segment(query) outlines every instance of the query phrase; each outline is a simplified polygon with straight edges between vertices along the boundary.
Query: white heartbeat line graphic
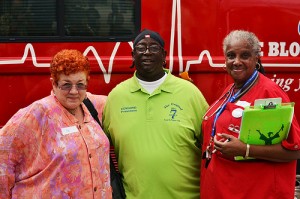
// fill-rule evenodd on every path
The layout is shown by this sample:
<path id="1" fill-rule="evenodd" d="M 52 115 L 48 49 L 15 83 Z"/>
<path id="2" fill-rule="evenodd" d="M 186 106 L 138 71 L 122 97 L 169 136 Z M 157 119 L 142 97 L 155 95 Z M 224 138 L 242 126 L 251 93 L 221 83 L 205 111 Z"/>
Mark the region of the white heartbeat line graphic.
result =
<path id="1" fill-rule="evenodd" d="M 108 84 L 110 81 L 111 75 L 113 64 L 114 59 L 120 45 L 120 42 L 117 42 L 110 57 L 109 62 L 108 70 L 106 73 L 106 70 L 102 62 L 101 58 L 98 54 L 96 50 L 93 46 L 89 46 L 84 52 L 83 54 L 86 56 L 90 51 L 92 52 L 97 61 L 101 71 L 103 72 L 105 82 Z M 133 50 L 133 44 L 132 42 L 128 42 L 128 43 L 131 47 Z"/>
<path id="2" fill-rule="evenodd" d="M 214 64 L 211 56 L 208 50 L 203 50 L 200 54 L 198 59 L 197 60 L 193 60 L 187 61 L 186 66 L 186 71 L 189 71 L 190 67 L 190 65 L 197 64 L 201 64 L 204 56 L 205 55 L 207 56 L 209 63 L 210 66 L 213 67 L 222 67 L 224 66 L 224 62 L 223 64 Z"/>
<path id="3" fill-rule="evenodd" d="M 220 64 L 217 64 L 213 63 L 212 57 L 209 52 L 208 50 L 203 50 L 200 54 L 197 60 L 191 60 L 187 61 L 186 66 L 186 67 L 185 71 L 189 71 L 190 67 L 190 65 L 197 64 L 201 64 L 203 59 L 204 55 L 206 55 L 210 66 L 213 67 L 224 67 L 224 63 Z M 296 64 L 280 63 L 276 64 L 272 63 L 262 63 L 263 67 L 300 67 L 300 64 Z"/>
<path id="4" fill-rule="evenodd" d="M 50 63 L 37 63 L 35 52 L 34 48 L 33 48 L 32 44 L 28 43 L 25 47 L 23 57 L 19 60 L 2 60 L 0 61 L 0 65 L 3 64 L 24 64 L 26 60 L 26 59 L 28 56 L 28 51 L 30 51 L 31 52 L 33 65 L 36 67 L 50 67 Z"/>
<path id="5" fill-rule="evenodd" d="M 110 58 L 109 63 L 108 71 L 107 72 L 102 62 L 101 58 L 94 47 L 92 46 L 87 47 L 83 54 L 86 56 L 90 51 L 92 52 L 97 61 L 101 71 L 103 72 L 105 82 L 108 83 L 110 82 L 111 75 L 113 63 L 116 53 L 120 45 L 120 42 L 117 42 L 114 48 Z M 9 64 L 24 64 L 28 56 L 29 51 L 30 51 L 32 59 L 33 65 L 36 67 L 50 67 L 50 63 L 37 63 L 37 61 L 34 48 L 32 44 L 31 43 L 27 43 L 25 47 L 23 56 L 21 59 L 9 60 L 0 60 L 0 65 Z M 128 42 L 128 43 L 133 49 L 133 44 L 132 42 Z"/>
<path id="6" fill-rule="evenodd" d="M 121 43 L 122 42 L 116 42 L 112 53 L 109 60 L 108 70 L 106 72 L 106 70 L 100 56 L 99 55 L 95 48 L 92 46 L 87 47 L 83 54 L 86 56 L 89 52 L 92 52 L 98 63 L 100 69 L 103 73 L 105 82 L 109 84 L 111 76 L 113 66 L 113 62 L 116 54 Z M 9 64 L 24 64 L 28 56 L 29 52 L 30 51 L 32 58 L 33 65 L 36 67 L 50 67 L 50 63 L 37 63 L 37 61 L 34 48 L 32 44 L 28 43 L 25 47 L 23 56 L 21 59 L 11 60 L 0 60 L 0 65 Z M 189 71 L 191 65 L 200 64 L 202 63 L 204 56 L 204 55 L 208 58 L 209 66 L 214 67 L 223 67 L 224 63 L 220 64 L 216 63 L 213 63 L 213 59 L 208 50 L 203 50 L 200 54 L 197 60 L 189 60 L 186 62 L 186 66 L 185 71 Z M 271 63 L 263 63 L 264 68 L 265 67 L 300 67 L 300 64 L 295 64 L 281 63 L 277 64 Z M 129 46 L 130 44 L 131 49 L 133 49 L 133 44 L 132 42 L 128 42 Z M 183 70 L 183 66 L 182 69 L 180 66 L 180 72 L 184 71 Z M 169 69 L 172 71 L 172 68 Z"/>
<path id="7" fill-rule="evenodd" d="M 184 70 L 183 64 L 182 47 L 182 37 L 181 28 L 182 30 L 181 21 L 181 0 L 173 0 L 172 9 L 170 33 L 170 39 L 169 68 L 172 73 L 172 69 L 173 71 L 174 57 L 178 57 L 179 73 Z M 120 42 L 116 42 L 112 53 L 109 60 L 108 70 L 106 70 L 103 64 L 100 56 L 94 47 L 92 46 L 87 47 L 83 54 L 86 56 L 89 52 L 92 52 L 98 63 L 100 69 L 103 73 L 105 82 L 108 83 L 110 82 L 113 65 L 114 59 L 119 47 L 121 44 Z M 50 67 L 50 63 L 37 63 L 37 61 L 34 48 L 32 44 L 28 43 L 25 47 L 23 56 L 21 59 L 11 60 L 0 60 L 0 65 L 5 64 L 24 64 L 28 56 L 29 51 L 30 51 L 32 58 L 33 65 L 36 67 Z M 203 50 L 200 54 L 197 60 L 187 60 L 186 64 L 185 71 L 189 71 L 191 65 L 201 64 L 203 59 L 204 55 L 206 56 L 209 62 L 209 66 L 214 67 L 223 67 L 225 63 L 213 63 L 213 59 L 208 50 Z M 263 67 L 300 67 L 300 64 L 278 63 L 263 63 Z M 177 55 L 174 55 L 175 33 L 176 33 L 175 28 L 177 24 L 177 51 L 178 49 Z M 128 42 L 132 50 L 133 48 L 133 42 Z M 300 20 L 299 22 L 298 28 L 300 32 Z"/>

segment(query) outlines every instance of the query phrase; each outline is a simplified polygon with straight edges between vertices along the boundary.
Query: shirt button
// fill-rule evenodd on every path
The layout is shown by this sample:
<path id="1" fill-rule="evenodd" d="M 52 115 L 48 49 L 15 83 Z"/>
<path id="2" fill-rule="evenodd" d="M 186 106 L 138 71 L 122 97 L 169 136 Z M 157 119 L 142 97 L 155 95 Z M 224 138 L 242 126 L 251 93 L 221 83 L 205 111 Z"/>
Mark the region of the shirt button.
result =
<path id="1" fill-rule="evenodd" d="M 93 155 L 89 154 L 89 158 L 93 157 L 91 156 Z"/>
<path id="2" fill-rule="evenodd" d="M 98 191 L 97 190 L 97 187 L 94 187 L 94 192 Z"/>
<path id="3" fill-rule="evenodd" d="M 294 148 L 297 149 L 300 147 L 297 145 L 295 145 Z"/>

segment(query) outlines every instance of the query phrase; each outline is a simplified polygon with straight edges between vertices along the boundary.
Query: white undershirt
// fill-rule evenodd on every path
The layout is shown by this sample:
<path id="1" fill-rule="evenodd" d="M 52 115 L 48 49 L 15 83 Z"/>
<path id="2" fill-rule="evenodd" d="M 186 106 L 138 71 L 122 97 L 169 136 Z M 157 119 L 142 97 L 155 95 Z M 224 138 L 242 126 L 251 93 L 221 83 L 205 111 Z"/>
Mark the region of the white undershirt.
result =
<path id="1" fill-rule="evenodd" d="M 141 80 L 137 78 L 138 80 L 138 81 L 143 88 L 150 94 L 163 83 L 167 76 L 166 72 L 165 75 L 161 78 L 155 81 L 150 82 Z"/>

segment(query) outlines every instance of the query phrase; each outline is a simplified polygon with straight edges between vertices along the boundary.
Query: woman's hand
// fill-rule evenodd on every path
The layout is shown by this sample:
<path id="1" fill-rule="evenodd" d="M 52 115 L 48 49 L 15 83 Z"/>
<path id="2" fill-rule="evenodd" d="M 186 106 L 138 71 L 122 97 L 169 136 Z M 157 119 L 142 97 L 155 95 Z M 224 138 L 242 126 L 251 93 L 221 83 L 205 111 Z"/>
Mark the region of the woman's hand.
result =
<path id="1" fill-rule="evenodd" d="M 277 162 L 287 162 L 298 159 L 300 158 L 300 150 L 288 150 L 282 147 L 281 143 L 277 143 L 279 144 L 267 145 L 250 145 L 249 156 L 249 157 L 253 157 L 257 159 L 261 159 L 266 160 Z M 231 157 L 234 156 L 245 156 L 247 147 L 247 145 L 239 140 L 239 139 L 231 135 L 223 133 L 219 133 L 214 138 L 214 148 L 225 156 Z M 218 140 L 217 138 L 218 135 Z"/>
<path id="2" fill-rule="evenodd" d="M 221 152 L 224 156 L 245 156 L 246 150 L 246 144 L 242 142 L 237 138 L 231 135 L 223 133 L 219 133 L 218 135 L 214 137 L 214 147 L 217 151 Z M 217 136 L 219 137 L 217 140 Z"/>

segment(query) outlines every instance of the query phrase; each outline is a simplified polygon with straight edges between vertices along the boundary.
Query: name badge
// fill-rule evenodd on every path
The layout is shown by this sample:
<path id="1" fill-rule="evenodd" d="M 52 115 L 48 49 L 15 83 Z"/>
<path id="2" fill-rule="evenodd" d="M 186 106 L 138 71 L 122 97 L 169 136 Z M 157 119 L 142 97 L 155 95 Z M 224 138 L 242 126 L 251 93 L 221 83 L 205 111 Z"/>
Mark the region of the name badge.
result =
<path id="1" fill-rule="evenodd" d="M 243 109 L 241 108 L 237 108 L 232 111 L 232 115 L 234 118 L 238 118 L 242 117 L 243 111 Z"/>
<path id="2" fill-rule="evenodd" d="M 63 135 L 67 135 L 73 133 L 79 132 L 76 126 L 73 126 L 69 127 L 61 128 L 62 132 Z"/>
<path id="3" fill-rule="evenodd" d="M 249 106 L 252 104 L 246 101 L 239 101 L 235 103 L 237 104 L 236 105 L 246 108 L 244 107 Z"/>

